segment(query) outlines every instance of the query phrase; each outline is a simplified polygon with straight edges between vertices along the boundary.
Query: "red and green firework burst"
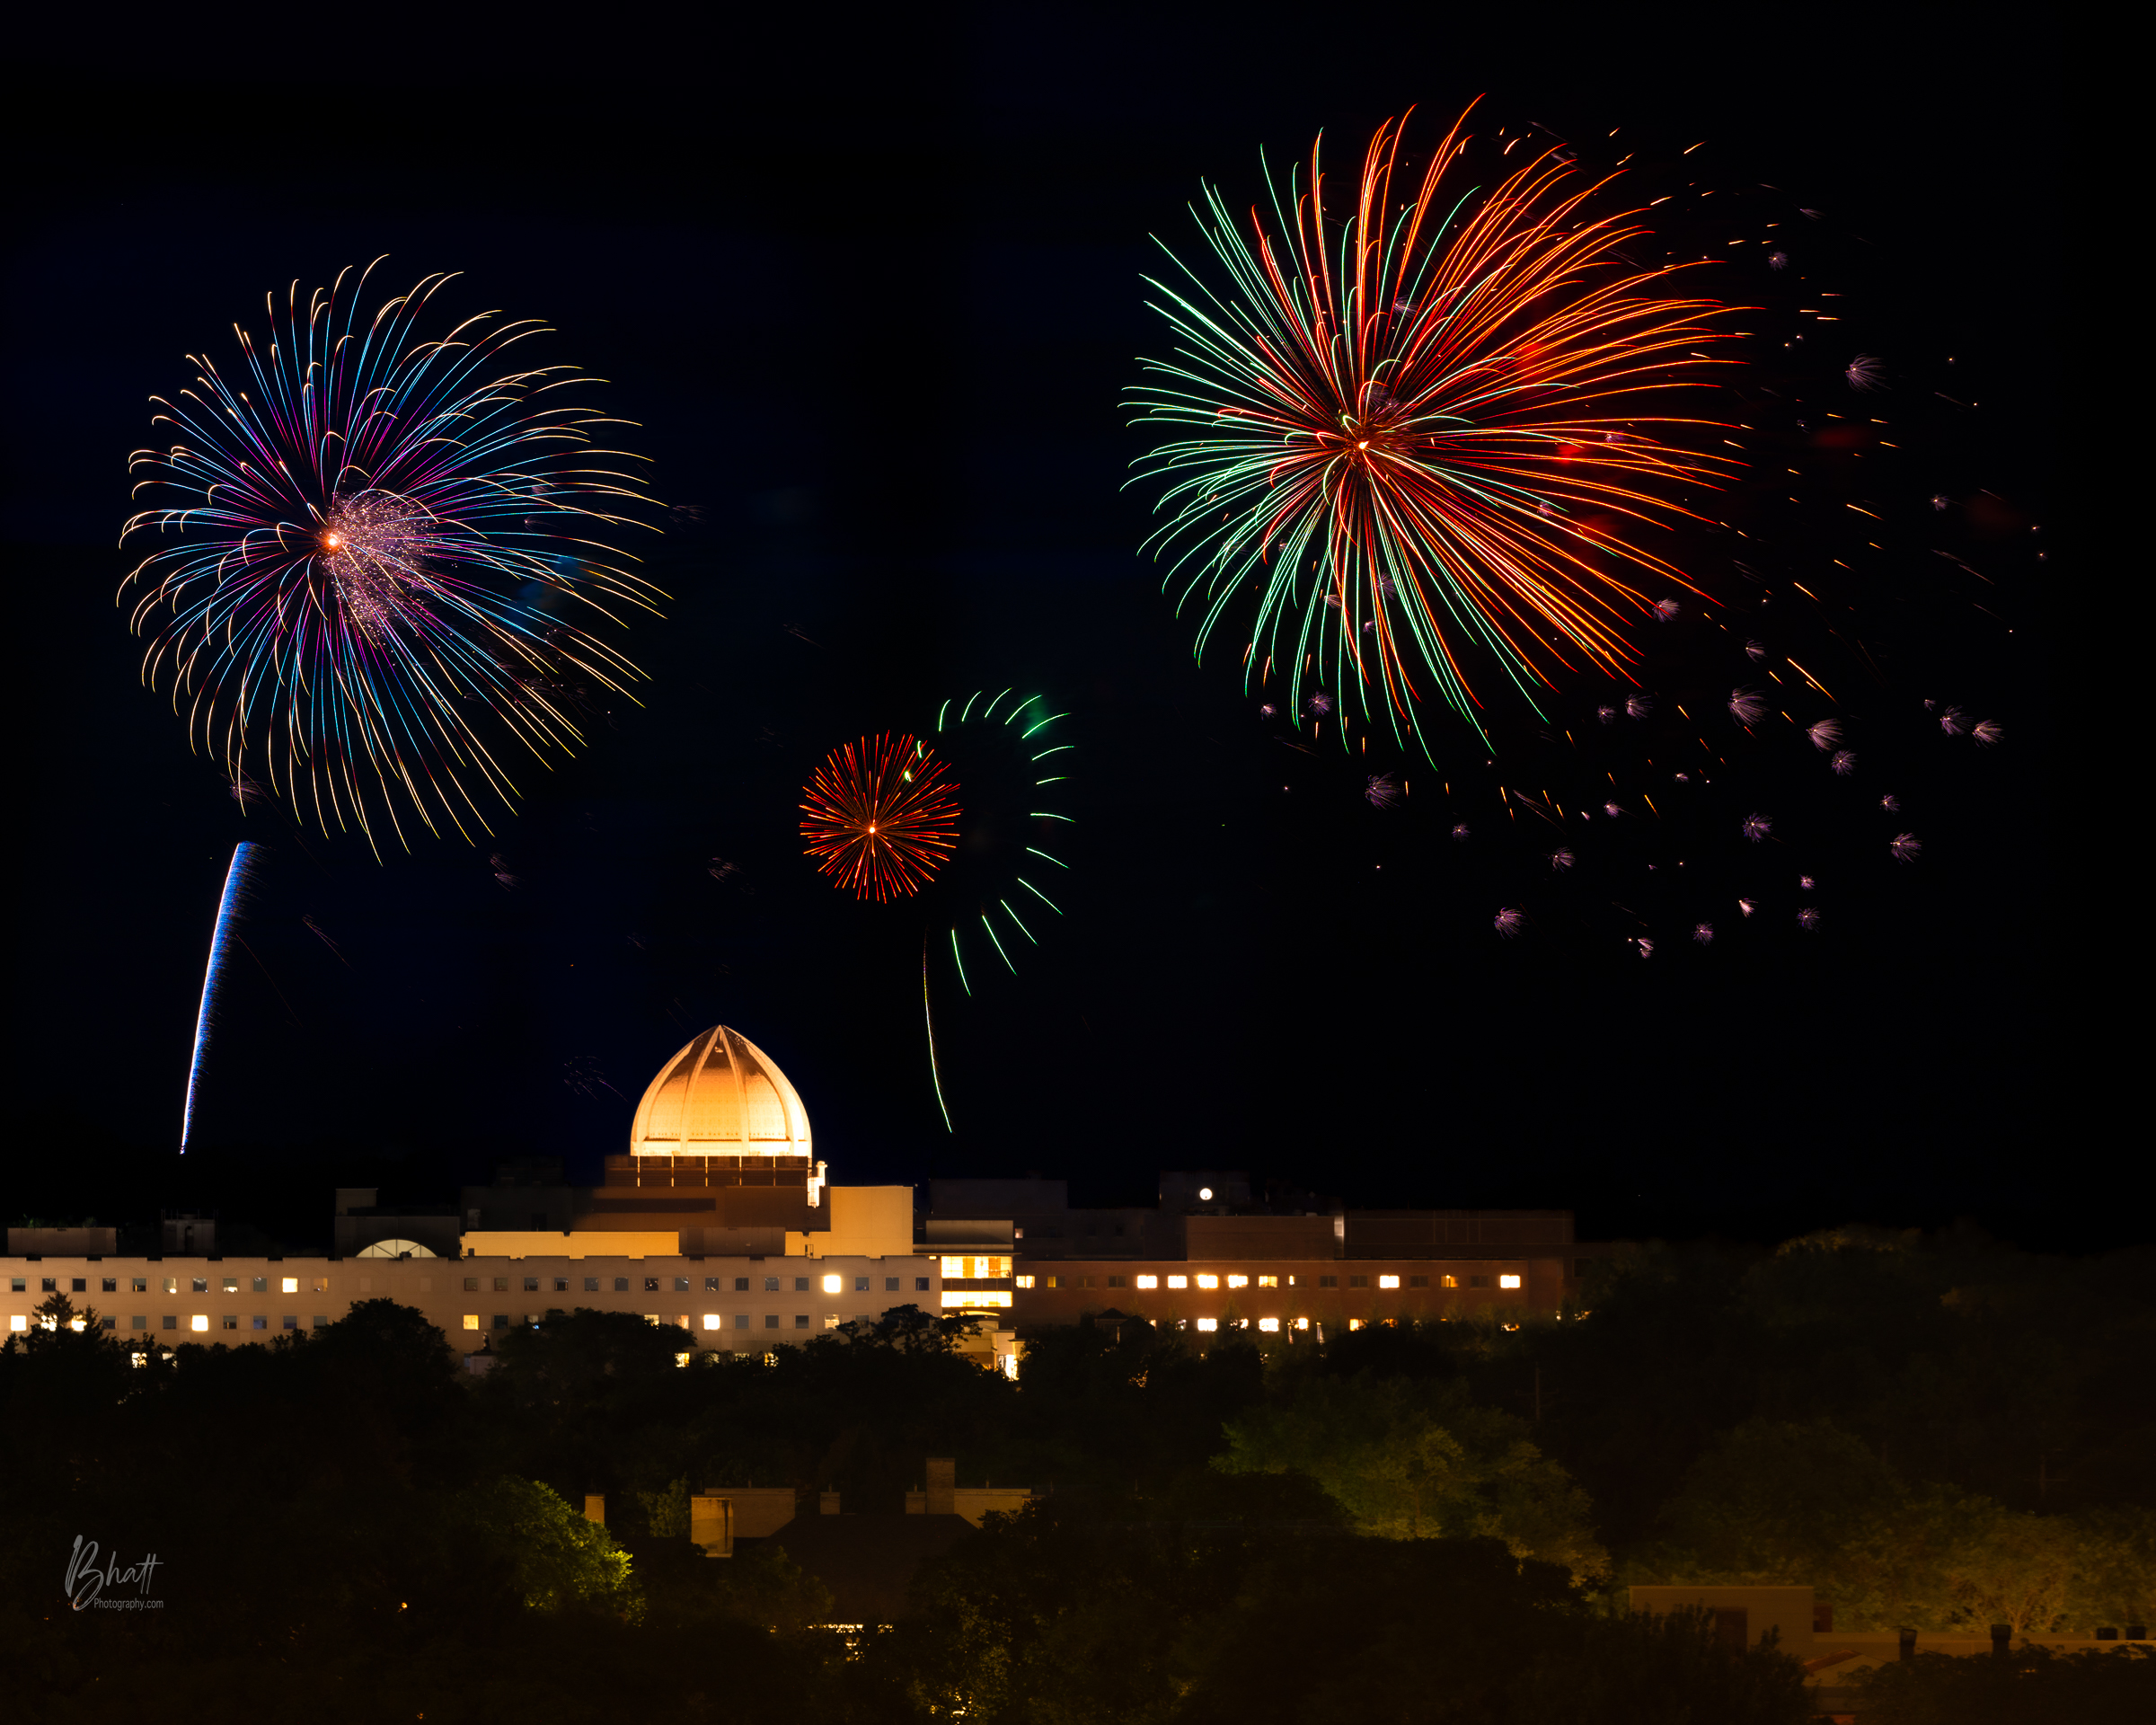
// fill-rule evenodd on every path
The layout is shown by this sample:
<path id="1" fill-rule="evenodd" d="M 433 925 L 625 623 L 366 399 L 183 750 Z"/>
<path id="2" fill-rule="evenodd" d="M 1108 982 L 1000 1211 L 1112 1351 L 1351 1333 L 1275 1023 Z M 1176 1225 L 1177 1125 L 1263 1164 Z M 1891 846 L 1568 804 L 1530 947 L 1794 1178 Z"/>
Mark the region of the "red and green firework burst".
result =
<path id="1" fill-rule="evenodd" d="M 946 777 L 946 765 L 910 735 L 893 739 L 888 734 L 840 746 L 820 765 L 804 792 L 802 834 L 808 854 L 837 886 L 879 902 L 915 893 L 932 879 L 954 848 L 959 809 L 955 794 L 959 787 Z"/>
<path id="2" fill-rule="evenodd" d="M 1161 507 L 1173 514 L 1156 536 L 1184 603 L 1199 600 L 1198 650 L 1256 597 L 1244 644 L 1247 678 L 1287 677 L 1289 696 L 1355 686 L 1365 715 L 1385 711 L 1396 737 L 1422 736 L 1423 704 L 1434 697 L 1480 728 L 1477 677 L 1491 668 L 1526 696 L 1583 667 L 1624 677 L 1638 656 L 1630 632 L 1671 602 L 1644 587 L 1693 584 L 1644 542 L 1689 516 L 1683 491 L 1719 482 L 1739 464 L 1697 447 L 1727 429 L 1682 411 L 1708 385 L 1723 305 L 1669 291 L 1681 264 L 1635 264 L 1621 249 L 1647 235 L 1635 211 L 1597 216 L 1589 208 L 1609 181 L 1577 173 L 1566 151 L 1532 148 L 1518 166 L 1472 184 L 1462 121 L 1448 131 L 1417 176 L 1402 155 L 1403 126 L 1387 121 L 1372 139 L 1346 220 L 1329 215 L 1319 151 L 1241 225 L 1210 186 L 1199 222 L 1227 279 L 1212 283 L 1184 265 L 1185 291 L 1154 282 L 1178 346 L 1134 397 L 1145 425 L 1171 433 L 1138 465 L 1166 482 Z M 1346 720 L 1348 701 L 1317 702 Z"/>

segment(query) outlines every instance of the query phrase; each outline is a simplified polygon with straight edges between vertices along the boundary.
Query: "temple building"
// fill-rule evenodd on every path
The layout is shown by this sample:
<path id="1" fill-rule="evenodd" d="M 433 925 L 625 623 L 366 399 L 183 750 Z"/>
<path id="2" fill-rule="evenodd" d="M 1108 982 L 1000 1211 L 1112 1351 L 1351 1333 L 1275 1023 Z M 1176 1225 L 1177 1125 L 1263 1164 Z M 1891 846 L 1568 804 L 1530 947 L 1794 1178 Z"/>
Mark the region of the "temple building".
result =
<path id="1" fill-rule="evenodd" d="M 1064 1181 L 932 1181 L 924 1211 L 911 1186 L 837 1186 L 816 1157 L 808 1108 L 775 1061 L 735 1029 L 711 1026 L 663 1063 L 635 1107 L 625 1153 L 607 1155 L 600 1186 L 564 1185 L 556 1163 L 508 1163 L 492 1185 L 464 1188 L 455 1211 L 381 1208 L 372 1189 L 338 1190 L 330 1255 L 239 1257 L 218 1253 L 214 1222 L 192 1216 L 166 1226 L 160 1254 L 120 1256 L 114 1229 L 10 1229 L 0 1319 L 19 1334 L 54 1293 L 141 1346 L 245 1342 L 327 1326 L 364 1299 L 390 1297 L 425 1312 L 476 1370 L 490 1358 L 493 1336 L 579 1308 L 628 1312 L 679 1331 L 682 1360 L 708 1350 L 760 1353 L 906 1305 L 978 1320 L 968 1350 L 985 1366 L 1016 1374 L 1026 1329 L 1081 1322 L 1139 1322 L 1205 1339 L 1241 1331 L 1292 1343 L 1384 1322 L 1478 1315 L 1508 1322 L 1563 1310 L 1586 1269 L 1568 1211 L 1323 1211 L 1256 1201 L 1241 1171 L 1164 1172 L 1157 1207 L 1073 1209 Z"/>

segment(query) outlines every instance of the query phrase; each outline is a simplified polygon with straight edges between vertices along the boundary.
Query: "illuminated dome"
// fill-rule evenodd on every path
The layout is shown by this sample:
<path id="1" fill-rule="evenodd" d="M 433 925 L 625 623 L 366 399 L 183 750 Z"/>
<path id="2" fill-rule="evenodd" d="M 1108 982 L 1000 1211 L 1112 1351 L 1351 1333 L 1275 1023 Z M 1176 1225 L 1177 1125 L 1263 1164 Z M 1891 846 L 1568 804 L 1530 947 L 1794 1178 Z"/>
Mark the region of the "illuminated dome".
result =
<path id="1" fill-rule="evenodd" d="M 646 1089 L 632 1120 L 630 1148 L 632 1154 L 742 1154 L 812 1157 L 809 1121 L 798 1093 L 773 1060 L 738 1032 L 716 1025 L 697 1036 L 666 1063 Z"/>

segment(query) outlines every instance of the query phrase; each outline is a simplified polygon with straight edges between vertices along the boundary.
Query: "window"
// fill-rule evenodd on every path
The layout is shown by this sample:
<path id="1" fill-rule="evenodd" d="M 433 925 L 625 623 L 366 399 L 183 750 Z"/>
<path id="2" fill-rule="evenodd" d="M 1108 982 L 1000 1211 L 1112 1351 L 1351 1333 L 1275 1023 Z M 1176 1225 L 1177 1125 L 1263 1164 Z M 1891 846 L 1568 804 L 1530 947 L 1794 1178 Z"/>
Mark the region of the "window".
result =
<path id="1" fill-rule="evenodd" d="M 1471 1275 L 1469 1278 L 1470 1287 L 1487 1287 L 1489 1284 L 1489 1278 L 1485 1275 Z"/>
<path id="2" fill-rule="evenodd" d="M 467 1277 L 463 1279 L 463 1287 L 464 1291 L 478 1291 L 480 1284 L 478 1277 Z"/>
<path id="3" fill-rule="evenodd" d="M 1036 1286 L 1036 1278 L 1031 1275 L 1021 1275 L 1014 1278 L 1015 1286 L 1021 1289 L 1030 1289 Z"/>
<path id="4" fill-rule="evenodd" d="M 1094 1278 L 1091 1276 L 1083 1276 L 1076 1278 L 1075 1286 L 1085 1288 L 1091 1288 L 1094 1285 Z"/>
<path id="5" fill-rule="evenodd" d="M 108 1293 L 117 1292 L 117 1279 L 112 1278 L 103 1278 L 102 1281 L 102 1291 Z"/>
<path id="6" fill-rule="evenodd" d="M 630 1288 L 630 1282 L 628 1277 L 615 1277 L 614 1280 L 614 1291 L 617 1293 L 627 1293 Z"/>
<path id="7" fill-rule="evenodd" d="M 168 1331 L 177 1330 L 178 1324 L 178 1317 L 172 1314 L 163 1316 L 161 1322 L 161 1329 Z"/>
<path id="8" fill-rule="evenodd" d="M 745 1330 L 750 1327 L 750 1315 L 746 1314 L 738 1314 L 734 1315 L 733 1327 L 737 1330 Z"/>
<path id="9" fill-rule="evenodd" d="M 722 1314 L 707 1313 L 703 1314 L 702 1326 L 706 1331 L 717 1331 L 723 1327 Z"/>
<path id="10" fill-rule="evenodd" d="M 797 1330 L 807 1330 L 809 1326 L 809 1318 L 808 1314 L 802 1314 L 794 1315 L 793 1327 Z"/>
<path id="11" fill-rule="evenodd" d="M 492 1286 L 493 1291 L 508 1291 L 508 1278 L 501 1276 L 492 1278 Z"/>
<path id="12" fill-rule="evenodd" d="M 26 1291 L 26 1281 L 25 1278 L 18 1276 L 10 1278 L 12 1292 L 20 1293 Z"/>
<path id="13" fill-rule="evenodd" d="M 557 1277 L 553 1278 L 553 1291 L 560 1292 L 570 1292 L 570 1284 L 569 1278 L 562 1277 Z"/>
<path id="14" fill-rule="evenodd" d="M 1501 1274 L 1498 1278 L 1498 1286 L 1502 1288 L 1518 1289 L 1522 1285 L 1522 1277 L 1517 1274 Z"/>
<path id="15" fill-rule="evenodd" d="M 1135 1286 L 1142 1289 L 1157 1288 L 1159 1285 L 1158 1275 L 1140 1275 L 1135 1278 Z"/>
<path id="16" fill-rule="evenodd" d="M 663 1321 L 660 1314 L 648 1313 L 641 1314 L 643 1321 L 649 1324 L 656 1326 L 660 1324 Z"/>
<path id="17" fill-rule="evenodd" d="M 197 1277 L 190 1279 L 192 1291 L 196 1293 L 207 1293 L 208 1289 L 208 1283 L 207 1278 Z M 49 1282 L 45 1285 L 49 1289 L 53 1284 Z"/>
<path id="18" fill-rule="evenodd" d="M 764 1279 L 764 1291 L 771 1292 L 780 1291 L 781 1280 L 777 1276 L 766 1276 Z"/>
<path id="19" fill-rule="evenodd" d="M 148 1322 L 146 1315 L 135 1315 L 130 1318 L 130 1330 L 146 1330 Z"/>
<path id="20" fill-rule="evenodd" d="M 226 1331 L 237 1331 L 239 1327 L 239 1321 L 236 1315 L 227 1315 L 223 1317 L 221 1321 L 222 1328 Z"/>
<path id="21" fill-rule="evenodd" d="M 1277 1332 L 1280 1327 L 1280 1321 L 1277 1318 L 1260 1318 L 1258 1328 L 1263 1332 Z"/>
<path id="22" fill-rule="evenodd" d="M 599 1278 L 588 1276 L 583 1278 L 583 1290 L 588 1292 L 596 1292 L 600 1291 L 601 1282 Z"/>
<path id="23" fill-rule="evenodd" d="M 658 1291 L 660 1284 L 658 1277 L 645 1277 L 643 1280 L 643 1289 L 647 1292 L 654 1292 Z"/>
<path id="24" fill-rule="evenodd" d="M 256 1315 L 251 1319 L 251 1328 L 255 1331 L 266 1331 L 270 1325 L 266 1315 Z"/>
<path id="25" fill-rule="evenodd" d="M 827 1331 L 835 1331 L 841 1320 L 837 1314 L 826 1314 L 824 1320 L 824 1328 Z"/>
<path id="26" fill-rule="evenodd" d="M 310 1319 L 310 1329 L 320 1330 L 328 1327 L 329 1321 L 325 1315 L 316 1314 Z"/>
<path id="27" fill-rule="evenodd" d="M 704 1291 L 715 1292 L 720 1291 L 720 1278 L 714 1277 L 705 1277 L 704 1281 Z"/>
<path id="28" fill-rule="evenodd" d="M 1201 1273 L 1196 1277 L 1196 1285 L 1202 1289 L 1216 1289 L 1219 1286 L 1219 1277 L 1215 1274 L 1206 1274 Z"/>
<path id="29" fill-rule="evenodd" d="M 1378 1284 L 1381 1289 L 1398 1289 L 1401 1285 L 1401 1278 L 1396 1274 L 1392 1275 L 1381 1275 L 1378 1279 Z"/>
<path id="30" fill-rule="evenodd" d="M 496 1331 L 508 1331 L 510 1326 L 510 1320 L 508 1314 L 497 1314 L 491 1317 L 491 1328 Z"/>
<path id="31" fill-rule="evenodd" d="M 117 1327 L 117 1319 L 113 1317 L 105 1317 L 101 1322 L 101 1329 L 107 1331 L 115 1331 Z"/>
<path id="32" fill-rule="evenodd" d="M 1216 1318 L 1199 1318 L 1197 1322 L 1197 1327 L 1200 1331 L 1208 1332 L 1217 1331 L 1218 1323 Z"/>
<path id="33" fill-rule="evenodd" d="M 1413 1275 L 1409 1278 L 1409 1286 L 1412 1288 L 1427 1288 L 1429 1285 L 1428 1276 L 1425 1275 Z"/>
<path id="34" fill-rule="evenodd" d="M 325 1277 L 314 1278 L 312 1283 L 312 1291 L 316 1294 L 326 1294 L 329 1290 L 329 1279 Z"/>
<path id="35" fill-rule="evenodd" d="M 691 1279 L 686 1276 L 675 1278 L 674 1291 L 678 1292 L 685 1292 L 691 1291 Z"/>
<path id="36" fill-rule="evenodd" d="M 915 1277 L 915 1287 L 916 1292 L 925 1292 L 930 1290 L 931 1279 L 927 1277 Z"/>
<path id="37" fill-rule="evenodd" d="M 1062 1278 L 1057 1275 L 1049 1275 L 1044 1278 L 1041 1285 L 1048 1288 L 1059 1288 L 1063 1284 Z"/>
<path id="38" fill-rule="evenodd" d="M 1277 1288 L 1280 1284 L 1279 1277 L 1276 1275 L 1259 1275 L 1257 1279 L 1258 1287 Z"/>
<path id="39" fill-rule="evenodd" d="M 749 1291 L 750 1282 L 747 1277 L 738 1277 L 734 1279 L 734 1290 L 738 1292 Z"/>
<path id="40" fill-rule="evenodd" d="M 238 1278 L 234 1277 L 227 1277 L 221 1278 L 222 1292 L 236 1294 L 238 1290 Z"/>
<path id="41" fill-rule="evenodd" d="M 764 1319 L 764 1328 L 768 1330 L 777 1330 L 780 1326 L 780 1319 L 776 1314 L 766 1314 Z"/>
<path id="42" fill-rule="evenodd" d="M 1456 1289 L 1460 1285 L 1456 1275 L 1445 1274 L 1441 1277 L 1440 1284 L 1443 1287 Z"/>
<path id="43" fill-rule="evenodd" d="M 1339 1285 L 1339 1279 L 1337 1276 L 1328 1275 L 1321 1275 L 1318 1279 L 1318 1286 L 1321 1288 L 1337 1288 Z"/>
<path id="44" fill-rule="evenodd" d="M 1363 1320 L 1357 1318 L 1349 1320 L 1348 1325 L 1349 1331 L 1359 1331 L 1363 1326 Z"/>
<path id="45" fill-rule="evenodd" d="M 83 1278 L 74 1278 L 71 1283 L 72 1291 L 78 1292 L 86 1291 L 86 1280 Z M 227 1287 L 232 1285 L 228 1280 Z"/>
<path id="46" fill-rule="evenodd" d="M 52 1278 L 42 1278 L 41 1282 L 41 1291 L 48 1293 L 57 1292 L 57 1280 Z M 197 1287 L 197 1291 L 201 1291 L 204 1285 L 198 1280 Z"/>
<path id="47" fill-rule="evenodd" d="M 540 1287 L 540 1278 L 535 1276 L 526 1276 L 522 1278 L 523 1291 L 537 1291 Z"/>
<path id="48" fill-rule="evenodd" d="M 287 1294 L 296 1294 L 299 1290 L 297 1278 L 280 1278 L 280 1292 Z"/>
<path id="49" fill-rule="evenodd" d="M 12 1331 L 20 1332 L 27 1331 L 28 1319 L 25 1314 L 14 1314 L 10 1316 L 10 1328 Z"/>
<path id="50" fill-rule="evenodd" d="M 1247 1275 L 1236 1274 L 1231 1274 L 1226 1278 L 1227 1286 L 1231 1288 L 1248 1287 L 1250 1278 Z"/>
<path id="51" fill-rule="evenodd" d="M 1167 1287 L 1171 1289 L 1187 1288 L 1188 1285 L 1188 1278 L 1184 1275 L 1171 1274 L 1167 1278 Z"/>
<path id="52" fill-rule="evenodd" d="M 280 1322 L 281 1330 L 287 1331 L 296 1331 L 298 1325 L 298 1321 L 296 1315 L 287 1314 L 282 1317 Z"/>
<path id="53" fill-rule="evenodd" d="M 1127 1278 L 1119 1275 L 1110 1275 L 1106 1279 L 1108 1287 L 1118 1288 L 1127 1287 Z"/>
<path id="54" fill-rule="evenodd" d="M 1297 1318 L 1294 1322 L 1294 1328 L 1300 1331 L 1307 1331 L 1310 1327 L 1310 1321 L 1308 1316 Z"/>
<path id="55" fill-rule="evenodd" d="M 1349 1287 L 1354 1288 L 1367 1288 L 1370 1284 L 1368 1275 L 1354 1275 L 1349 1278 Z"/>
<path id="56" fill-rule="evenodd" d="M 811 1280 L 810 1277 L 802 1276 L 794 1278 L 794 1292 L 806 1292 L 810 1291 Z"/>
<path id="57" fill-rule="evenodd" d="M 190 1325 L 191 1331 L 197 1332 L 207 1332 L 209 1328 L 209 1320 L 207 1314 L 194 1314 L 190 1317 Z"/>
<path id="58" fill-rule="evenodd" d="M 836 1274 L 826 1274 L 822 1278 L 822 1291 L 827 1294 L 836 1294 L 842 1290 L 844 1278 Z"/>
<path id="59" fill-rule="evenodd" d="M 462 1320 L 463 1330 L 475 1331 L 481 1329 L 479 1314 L 464 1314 Z"/>
<path id="60" fill-rule="evenodd" d="M 256 1277 L 252 1278 L 251 1287 L 251 1291 L 256 1293 L 267 1293 L 268 1289 L 268 1278 L 264 1277 Z"/>
<path id="61" fill-rule="evenodd" d="M 854 1283 L 854 1290 L 858 1292 L 870 1290 L 870 1278 L 864 1276 L 855 1277 Z"/>

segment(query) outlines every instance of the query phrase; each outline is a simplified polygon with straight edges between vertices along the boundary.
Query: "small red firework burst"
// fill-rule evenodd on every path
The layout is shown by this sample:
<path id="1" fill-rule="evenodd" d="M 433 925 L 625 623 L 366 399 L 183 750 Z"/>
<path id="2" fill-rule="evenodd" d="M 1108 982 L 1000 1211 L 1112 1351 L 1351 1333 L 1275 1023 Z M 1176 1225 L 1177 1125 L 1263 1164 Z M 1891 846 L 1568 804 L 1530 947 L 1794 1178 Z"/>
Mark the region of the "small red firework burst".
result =
<path id="1" fill-rule="evenodd" d="M 879 902 L 915 893 L 930 881 L 955 846 L 959 786 L 946 776 L 946 765 L 909 734 L 894 739 L 888 734 L 844 745 L 827 756 L 804 791 L 802 834 L 808 854 L 836 885 Z"/>

